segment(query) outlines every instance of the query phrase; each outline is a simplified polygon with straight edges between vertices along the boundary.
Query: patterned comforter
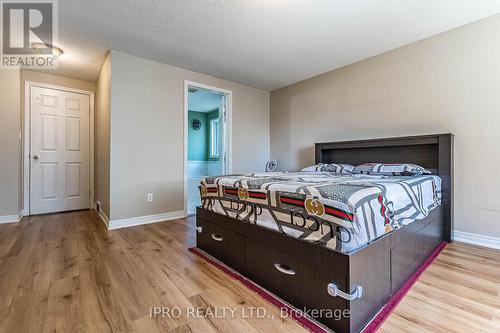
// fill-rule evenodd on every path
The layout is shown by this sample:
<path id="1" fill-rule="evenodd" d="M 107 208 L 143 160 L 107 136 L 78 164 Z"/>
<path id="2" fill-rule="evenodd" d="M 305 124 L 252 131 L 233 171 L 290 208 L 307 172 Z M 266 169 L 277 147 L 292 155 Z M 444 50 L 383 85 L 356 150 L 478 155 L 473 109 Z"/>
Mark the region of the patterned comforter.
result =
<path id="1" fill-rule="evenodd" d="M 283 172 L 207 177 L 201 181 L 200 191 L 203 208 L 227 216 L 264 227 L 331 248 L 346 253 L 350 252 L 361 247 L 391 231 L 428 215 L 429 211 L 440 204 L 441 194 L 441 178 L 432 175 L 406 176 L 342 175 L 326 172 L 302 172 L 284 173 Z"/>

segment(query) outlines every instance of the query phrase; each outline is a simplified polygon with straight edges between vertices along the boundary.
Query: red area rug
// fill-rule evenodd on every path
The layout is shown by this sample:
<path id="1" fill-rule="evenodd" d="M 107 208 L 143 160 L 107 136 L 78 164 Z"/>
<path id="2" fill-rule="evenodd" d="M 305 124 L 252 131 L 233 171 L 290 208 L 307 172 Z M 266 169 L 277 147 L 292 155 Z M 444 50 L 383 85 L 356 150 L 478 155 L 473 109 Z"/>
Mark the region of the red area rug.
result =
<path id="1" fill-rule="evenodd" d="M 195 247 L 187 249 L 191 252 L 202 258 L 222 271 L 231 277 L 237 280 L 270 303 L 279 308 L 286 308 L 292 311 L 287 311 L 290 317 L 303 327 L 311 332 L 315 333 L 332 332 L 329 328 L 306 316 L 299 315 L 295 307 L 255 283 L 202 250 Z M 372 333 L 377 331 L 378 329 L 394 310 L 421 275 L 432 263 L 446 246 L 447 242 L 442 242 L 422 265 L 400 289 L 393 296 L 388 302 L 373 319 L 362 331 L 362 333 Z"/>

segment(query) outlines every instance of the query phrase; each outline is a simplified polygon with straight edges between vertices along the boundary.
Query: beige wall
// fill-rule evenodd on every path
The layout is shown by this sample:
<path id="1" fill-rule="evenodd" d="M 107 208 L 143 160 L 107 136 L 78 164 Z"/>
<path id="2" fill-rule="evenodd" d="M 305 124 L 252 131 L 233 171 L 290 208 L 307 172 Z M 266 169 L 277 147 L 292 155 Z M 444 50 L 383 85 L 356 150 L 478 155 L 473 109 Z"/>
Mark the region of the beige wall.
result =
<path id="1" fill-rule="evenodd" d="M 269 157 L 269 93 L 264 91 L 171 66 L 125 54 L 120 52 L 112 51 L 111 120 L 111 220 L 115 220 L 162 213 L 177 212 L 184 210 L 183 195 L 183 118 L 184 80 L 189 80 L 233 91 L 233 133 L 232 148 L 234 172 L 263 170 Z M 147 192 L 153 192 L 155 197 L 154 202 L 150 203 L 146 202 Z"/>
<path id="2" fill-rule="evenodd" d="M 500 16 L 493 17 L 447 32 L 273 92 L 271 96 L 271 157 L 279 160 L 284 169 L 294 170 L 314 162 L 313 144 L 316 142 L 431 133 L 451 132 L 455 134 L 455 226 L 457 230 L 496 237 L 500 237 L 500 201 L 498 197 L 500 178 L 496 170 L 500 163 L 500 37 Z"/>
<path id="3" fill-rule="evenodd" d="M 20 131 L 22 127 L 22 105 L 25 81 L 30 81 L 63 86 L 77 89 L 95 91 L 96 170 L 95 175 L 96 199 L 101 202 L 103 210 L 111 220 L 183 211 L 183 114 L 184 80 L 189 80 L 233 91 L 233 172 L 262 170 L 269 157 L 269 93 L 224 80 L 113 51 L 104 64 L 97 83 L 33 71 L 0 71 L 2 120 L 0 135 L 2 149 L 0 183 L 0 215 L 16 215 L 22 207 L 22 171 Z M 154 192 L 155 202 L 146 203 L 147 192 Z"/>
<path id="4" fill-rule="evenodd" d="M 95 200 L 100 202 L 102 211 L 109 217 L 110 211 L 110 130 L 111 108 L 111 54 L 109 54 L 101 69 L 96 85 L 95 104 L 95 189 Z"/>
<path id="5" fill-rule="evenodd" d="M 93 82 L 72 78 L 50 74 L 29 70 L 22 70 L 22 77 L 23 81 L 30 81 L 61 86 L 76 89 L 88 91 L 95 91 L 95 82 Z"/>
<path id="6" fill-rule="evenodd" d="M 17 215 L 22 208 L 21 174 L 21 141 L 20 137 L 21 121 L 21 76 L 19 70 L 7 69 L 1 69 L 0 72 L 0 163 L 0 217 L 4 216 Z"/>

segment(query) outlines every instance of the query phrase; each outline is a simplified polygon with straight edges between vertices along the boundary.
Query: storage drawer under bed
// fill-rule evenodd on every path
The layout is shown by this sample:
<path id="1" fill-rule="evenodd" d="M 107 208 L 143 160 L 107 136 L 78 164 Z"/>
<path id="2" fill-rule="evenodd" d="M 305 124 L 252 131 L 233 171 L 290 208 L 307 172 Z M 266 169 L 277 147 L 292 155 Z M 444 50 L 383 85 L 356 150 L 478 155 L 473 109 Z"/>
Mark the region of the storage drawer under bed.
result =
<path id="1" fill-rule="evenodd" d="M 351 318 L 316 318 L 337 332 L 359 332 L 389 299 L 391 294 L 409 277 L 430 252 L 442 240 L 443 228 L 440 212 L 436 211 L 425 219 L 395 233 L 380 238 L 371 244 L 349 254 L 345 254 L 260 227 L 199 208 L 197 214 L 197 226 L 202 228 L 197 232 L 197 246 L 300 309 L 316 309 L 349 310 Z M 341 291 L 353 294 L 357 286 L 362 286 L 362 298 L 349 300 L 342 297 L 329 295 L 327 287 L 332 282 Z"/>
<path id="2" fill-rule="evenodd" d="M 349 309 L 349 302 L 342 298 L 329 295 L 327 289 L 328 284 L 333 282 L 342 290 L 349 290 L 349 265 L 348 256 L 334 252 L 305 241 L 298 241 L 290 237 L 263 229 L 267 232 L 257 239 L 255 233 L 263 228 L 244 223 L 241 229 L 242 234 L 233 230 L 229 230 L 221 226 L 220 221 L 208 221 L 198 215 L 197 226 L 203 228 L 197 235 L 197 246 L 203 250 L 235 269 L 263 287 L 300 309 L 328 309 L 340 311 Z M 325 317 L 319 320 L 340 332 L 349 331 L 346 322 L 338 319 Z M 219 241 L 213 239 L 213 233 Z M 199 215 L 205 216 L 206 212 Z M 234 225 L 227 225 L 234 228 Z M 243 252 L 240 251 L 243 246 Z"/>
<path id="3" fill-rule="evenodd" d="M 222 261 L 229 266 L 235 269 L 244 272 L 245 241 L 245 237 L 237 233 L 218 226 L 202 219 L 197 219 L 197 247 L 212 255 L 216 258 Z"/>
<path id="4" fill-rule="evenodd" d="M 444 230 L 440 219 L 435 219 L 410 232 L 406 230 L 401 230 L 403 241 L 391 249 L 391 294 L 396 293 L 406 281 L 415 273 L 428 257 L 431 252 L 442 242 Z"/>
<path id="5" fill-rule="evenodd" d="M 245 255 L 248 277 L 267 289 L 282 297 L 284 299 L 292 303 L 296 303 L 300 298 L 300 290 L 301 286 L 300 281 L 304 281 L 307 277 L 304 273 L 303 265 L 298 258 L 287 253 L 266 245 L 260 242 L 246 238 Z"/>

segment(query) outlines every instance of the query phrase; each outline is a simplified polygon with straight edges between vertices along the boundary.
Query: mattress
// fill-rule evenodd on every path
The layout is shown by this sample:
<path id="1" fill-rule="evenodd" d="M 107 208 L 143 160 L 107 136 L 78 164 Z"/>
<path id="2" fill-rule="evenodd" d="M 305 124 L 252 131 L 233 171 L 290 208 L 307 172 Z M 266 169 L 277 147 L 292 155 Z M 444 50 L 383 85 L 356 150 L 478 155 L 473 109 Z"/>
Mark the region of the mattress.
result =
<path id="1" fill-rule="evenodd" d="M 209 177 L 202 179 L 200 186 L 202 208 L 242 221 L 270 229 L 345 253 L 353 251 L 392 231 L 419 219 L 425 218 L 441 201 L 441 178 L 435 175 L 401 176 L 347 175 L 325 172 L 275 172 Z"/>

